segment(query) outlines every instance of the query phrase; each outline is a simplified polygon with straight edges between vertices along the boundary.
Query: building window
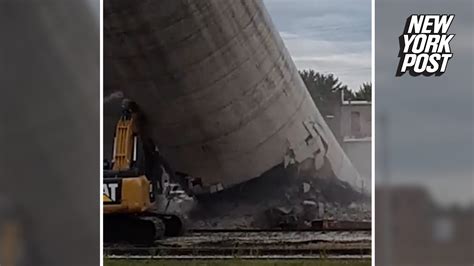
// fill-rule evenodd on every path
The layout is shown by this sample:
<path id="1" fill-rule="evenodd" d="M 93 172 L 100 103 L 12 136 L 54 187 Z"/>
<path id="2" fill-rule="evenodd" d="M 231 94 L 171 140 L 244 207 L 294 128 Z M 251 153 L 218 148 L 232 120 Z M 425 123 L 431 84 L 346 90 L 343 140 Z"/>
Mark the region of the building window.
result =
<path id="1" fill-rule="evenodd" d="M 351 114 L 351 135 L 354 137 L 359 137 L 361 134 L 361 125 L 360 112 L 354 111 L 352 111 Z"/>
<path id="2" fill-rule="evenodd" d="M 433 237 L 435 241 L 440 242 L 449 242 L 453 240 L 454 232 L 454 228 L 453 221 L 448 217 L 437 217 L 434 222 L 432 230 Z"/>

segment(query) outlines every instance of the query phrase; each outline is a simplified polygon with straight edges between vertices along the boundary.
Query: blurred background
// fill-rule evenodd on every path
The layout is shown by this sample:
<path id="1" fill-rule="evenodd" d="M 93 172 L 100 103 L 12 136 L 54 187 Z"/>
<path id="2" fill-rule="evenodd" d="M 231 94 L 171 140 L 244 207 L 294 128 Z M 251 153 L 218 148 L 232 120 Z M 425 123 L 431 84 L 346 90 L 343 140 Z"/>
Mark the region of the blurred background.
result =
<path id="1" fill-rule="evenodd" d="M 1 0 L 0 5 L 0 85 L 2 93 L 0 115 L 0 147 L 2 151 L 0 162 L 0 264 L 5 265 L 69 265 L 96 265 L 99 261 L 99 169 L 99 1 L 27 0 Z M 400 1 L 376 0 L 376 113 L 376 265 L 471 265 L 474 261 L 474 179 L 473 175 L 474 147 L 473 41 L 474 5 L 471 0 L 438 0 Z M 451 46 L 455 54 L 448 64 L 447 73 L 440 77 L 394 77 L 398 59 L 398 36 L 402 34 L 405 19 L 413 13 L 456 13 L 450 32 L 456 34 Z"/>
<path id="2" fill-rule="evenodd" d="M 99 1 L 27 0 L 1 0 L 0 5 L 0 83 L 2 103 L 0 109 L 0 147 L 2 151 L 0 162 L 0 265 L 99 265 L 100 170 L 99 77 Z"/>
<path id="3" fill-rule="evenodd" d="M 375 0 L 375 79 L 376 97 L 375 104 L 376 156 L 375 160 L 376 204 L 375 220 L 376 224 L 376 265 L 473 265 L 474 261 L 474 137 L 474 82 L 473 77 L 474 47 L 472 26 L 474 22 L 474 4 L 473 0 L 435 1 L 427 0 L 413 1 L 403 0 L 399 1 Z M 454 54 L 448 65 L 446 73 L 439 77 L 409 76 L 395 77 L 399 48 L 398 37 L 403 34 L 406 18 L 412 14 L 456 14 L 449 33 L 456 35 L 451 42 L 451 48 Z"/>

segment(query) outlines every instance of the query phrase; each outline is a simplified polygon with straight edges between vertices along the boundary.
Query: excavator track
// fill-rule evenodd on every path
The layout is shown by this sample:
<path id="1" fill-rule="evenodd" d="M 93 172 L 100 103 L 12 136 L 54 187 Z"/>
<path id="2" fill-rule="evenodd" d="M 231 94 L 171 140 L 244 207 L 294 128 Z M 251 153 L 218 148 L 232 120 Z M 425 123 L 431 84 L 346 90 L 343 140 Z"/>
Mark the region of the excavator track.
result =
<path id="1" fill-rule="evenodd" d="M 152 243 L 156 240 L 166 237 L 178 236 L 184 233 L 184 229 L 185 229 L 183 221 L 179 216 L 171 214 L 151 213 L 145 213 L 137 215 L 124 215 L 120 214 L 114 215 L 104 215 L 104 242 L 109 243 L 119 243 L 142 244 L 144 245 Z"/>

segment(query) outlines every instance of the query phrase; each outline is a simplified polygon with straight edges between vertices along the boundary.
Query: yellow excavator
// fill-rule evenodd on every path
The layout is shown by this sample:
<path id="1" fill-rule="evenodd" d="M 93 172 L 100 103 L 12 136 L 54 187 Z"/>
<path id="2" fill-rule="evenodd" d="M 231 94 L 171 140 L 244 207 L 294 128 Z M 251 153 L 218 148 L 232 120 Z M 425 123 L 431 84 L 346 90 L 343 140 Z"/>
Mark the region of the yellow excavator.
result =
<path id="1" fill-rule="evenodd" d="M 104 162 L 103 179 L 103 202 L 104 242 L 110 243 L 121 242 L 144 244 L 150 243 L 166 236 L 174 236 L 182 234 L 184 230 L 184 222 L 179 215 L 159 212 L 157 207 L 160 196 L 163 192 L 163 185 L 161 181 L 163 170 L 172 176 L 174 172 L 161 156 L 153 143 L 141 133 L 141 113 L 133 102 L 129 102 L 122 107 L 122 114 L 116 125 L 112 162 Z"/>
<path id="2" fill-rule="evenodd" d="M 25 250 L 26 244 L 24 239 L 25 237 L 24 226 L 17 213 L 16 210 L 11 202 L 1 196 L 3 195 L 0 192 L 0 265 L 11 266 L 22 265 L 26 265 L 27 259 L 25 256 L 30 256 L 29 251 Z"/>

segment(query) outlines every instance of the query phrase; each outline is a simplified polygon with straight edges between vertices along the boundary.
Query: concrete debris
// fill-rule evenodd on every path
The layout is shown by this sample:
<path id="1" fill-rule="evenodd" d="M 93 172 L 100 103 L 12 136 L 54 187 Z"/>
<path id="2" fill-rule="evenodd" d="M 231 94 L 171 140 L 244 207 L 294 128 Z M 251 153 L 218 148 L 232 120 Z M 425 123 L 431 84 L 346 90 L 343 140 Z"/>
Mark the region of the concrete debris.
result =
<path id="1" fill-rule="evenodd" d="M 290 167 L 285 169 L 282 164 L 280 168 L 276 168 L 268 175 L 245 183 L 237 187 L 204 197 L 199 198 L 196 206 L 190 213 L 191 224 L 196 228 L 297 228 L 308 228 L 313 220 L 322 219 L 359 221 L 370 220 L 371 213 L 369 197 L 352 189 L 351 186 L 335 178 L 314 176 L 301 177 L 296 174 L 297 170 Z"/>
<path id="2" fill-rule="evenodd" d="M 358 207 L 358 205 L 354 202 L 353 202 L 347 207 L 350 209 L 357 209 Z"/>
<path id="3" fill-rule="evenodd" d="M 324 203 L 320 202 L 318 202 L 318 216 L 319 218 L 323 218 L 324 217 L 325 209 L 324 207 Z"/>
<path id="4" fill-rule="evenodd" d="M 311 187 L 311 185 L 309 183 L 305 182 L 304 181 L 302 185 L 303 187 L 303 193 L 305 193 L 309 192 L 309 191 Z"/>
<path id="5" fill-rule="evenodd" d="M 275 210 L 284 215 L 288 215 L 291 214 L 292 210 L 291 208 L 287 207 L 278 207 L 276 208 L 275 209 Z"/>
<path id="6" fill-rule="evenodd" d="M 320 219 L 316 220 L 311 221 L 311 227 L 315 229 L 341 229 L 348 228 L 364 230 L 370 230 L 371 228 L 371 221 L 355 221 L 333 220 L 327 220 Z"/>
<path id="7" fill-rule="evenodd" d="M 272 228 L 296 228 L 297 226 L 298 218 L 293 209 L 289 209 L 284 207 L 279 207 L 277 208 L 271 208 L 265 211 L 265 215 L 267 219 L 267 224 Z"/>
<path id="8" fill-rule="evenodd" d="M 157 195 L 156 204 L 153 209 L 158 212 L 163 212 L 174 213 L 179 214 L 185 218 L 186 218 L 188 212 L 190 212 L 193 208 L 195 204 L 194 198 L 188 195 L 182 188 L 180 184 L 171 182 L 166 178 L 163 183 L 163 194 Z"/>
<path id="9" fill-rule="evenodd" d="M 304 202 L 303 200 L 303 205 L 306 206 L 317 206 L 317 203 L 313 201 L 305 200 Z"/>
<path id="10" fill-rule="evenodd" d="M 317 212 L 318 207 L 317 203 L 313 201 L 308 200 L 304 200 L 302 206 L 303 204 L 303 211 L 301 214 L 302 221 L 308 223 L 317 218 L 318 218 L 318 210 Z"/>

